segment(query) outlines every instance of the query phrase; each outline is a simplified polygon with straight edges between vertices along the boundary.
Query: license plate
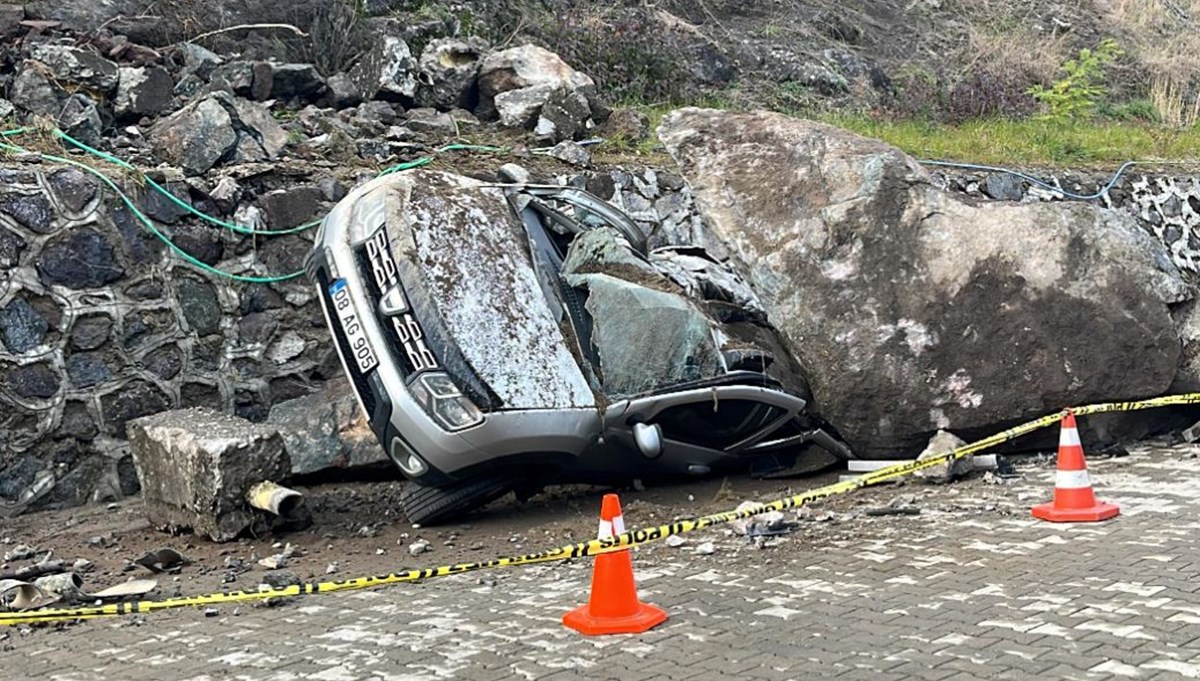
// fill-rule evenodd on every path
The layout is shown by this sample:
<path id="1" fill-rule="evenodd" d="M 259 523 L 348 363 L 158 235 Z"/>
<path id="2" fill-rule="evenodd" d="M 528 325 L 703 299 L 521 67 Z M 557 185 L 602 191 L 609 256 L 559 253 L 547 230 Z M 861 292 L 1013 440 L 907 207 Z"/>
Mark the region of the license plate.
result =
<path id="1" fill-rule="evenodd" d="M 359 369 L 364 375 L 377 366 L 378 362 L 374 351 L 359 320 L 351 300 L 348 288 L 344 279 L 338 279 L 329 286 L 329 292 L 333 302 L 334 312 L 346 336 L 352 357 Z"/>

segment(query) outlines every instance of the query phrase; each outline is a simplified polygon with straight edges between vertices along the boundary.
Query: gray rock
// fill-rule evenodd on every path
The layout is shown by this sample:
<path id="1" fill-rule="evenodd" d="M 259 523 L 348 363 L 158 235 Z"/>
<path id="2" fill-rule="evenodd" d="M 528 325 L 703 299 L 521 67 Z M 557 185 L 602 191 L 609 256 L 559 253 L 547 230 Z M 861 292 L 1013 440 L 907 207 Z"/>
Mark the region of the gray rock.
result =
<path id="1" fill-rule="evenodd" d="M 217 93 L 196 101 L 179 111 L 157 122 L 150 131 L 149 138 L 153 144 L 156 155 L 161 159 L 183 168 L 186 173 L 193 175 L 203 174 L 232 154 L 238 142 L 238 134 L 234 127 L 230 110 L 232 103 Z"/>
<path id="2" fill-rule="evenodd" d="M 215 291 L 209 283 L 192 277 L 181 277 L 177 284 L 180 311 L 192 330 L 199 336 L 204 336 L 215 332 L 220 328 L 221 314 L 221 307 Z"/>
<path id="3" fill-rule="evenodd" d="M 993 199 L 1011 201 L 1021 201 L 1024 197 L 1022 180 L 1008 173 L 994 173 L 988 175 L 985 179 L 982 187 L 984 194 Z"/>
<path id="4" fill-rule="evenodd" d="M 112 92 L 118 86 L 118 67 L 115 63 L 86 50 L 70 46 L 42 43 L 33 45 L 31 52 L 33 58 L 47 65 L 53 73 L 56 80 L 61 83 L 83 85 L 105 92 Z"/>
<path id="5" fill-rule="evenodd" d="M 419 75 L 420 83 L 417 98 L 420 105 L 442 110 L 470 106 L 475 89 L 475 82 L 482 58 L 488 47 L 487 42 L 481 38 L 473 36 L 466 38 L 441 38 L 429 42 L 422 52 L 419 62 Z"/>
<path id="6" fill-rule="evenodd" d="M 272 83 L 270 93 L 270 98 L 289 99 L 294 97 L 306 100 L 314 100 L 326 91 L 326 83 L 313 64 L 272 64 Z"/>
<path id="7" fill-rule="evenodd" d="M 973 455 L 968 455 L 949 463 L 939 464 L 930 468 L 918 471 L 914 474 L 920 478 L 939 483 L 948 482 L 956 478 L 970 473 L 973 469 Z M 964 440 L 944 430 L 938 430 L 926 447 L 918 456 L 918 461 L 943 455 L 967 444 Z"/>
<path id="8" fill-rule="evenodd" d="M 173 241 L 183 250 L 202 262 L 209 265 L 215 265 L 222 259 L 225 249 L 221 239 L 221 232 L 208 224 L 183 223 L 170 229 L 170 235 Z"/>
<path id="9" fill-rule="evenodd" d="M 480 65 L 478 79 L 481 112 L 488 112 L 500 109 L 495 100 L 498 94 L 535 87 L 548 98 L 549 93 L 561 87 L 594 91 L 595 83 L 590 77 L 573 69 L 557 55 L 550 51 L 534 45 L 528 44 L 488 54 Z"/>
<path id="10" fill-rule="evenodd" d="M 457 132 L 457 125 L 449 113 L 439 112 L 431 108 L 419 108 L 408 111 L 405 126 L 413 132 L 444 136 L 454 136 Z"/>
<path id="11" fill-rule="evenodd" d="M 541 108 L 534 132 L 536 138 L 540 141 L 552 143 L 567 140 L 581 139 L 594 124 L 591 118 L 591 109 L 587 96 L 579 90 L 560 88 L 553 92 Z"/>
<path id="12" fill-rule="evenodd" d="M 169 380 L 178 375 L 182 368 L 182 356 L 178 347 L 172 346 L 165 346 L 149 353 L 142 359 L 142 365 L 149 371 L 164 380 Z"/>
<path id="13" fill-rule="evenodd" d="M 409 101 L 415 97 L 418 85 L 416 74 L 417 65 L 406 42 L 401 38 L 387 35 L 368 51 L 350 71 L 348 75 L 361 100 L 379 99 Z"/>
<path id="14" fill-rule="evenodd" d="M 16 113 L 16 108 L 9 100 L 0 98 L 0 119 L 6 119 L 12 116 Z"/>
<path id="15" fill-rule="evenodd" d="M 269 113 L 264 105 L 239 99 L 234 101 L 234 108 L 241 134 L 241 140 L 248 143 L 254 149 L 252 158 L 244 156 L 239 160 L 272 160 L 278 157 L 288 143 L 288 134 Z"/>
<path id="16" fill-rule="evenodd" d="M 291 472 L 298 475 L 333 469 L 342 469 L 377 464 L 388 461 L 387 455 L 371 433 L 350 387 L 342 378 L 329 382 L 316 393 L 277 404 L 271 409 L 267 422 L 278 427 L 291 463 Z"/>
<path id="17" fill-rule="evenodd" d="M 116 117 L 137 117 L 147 115 L 156 115 L 169 109 L 172 102 L 174 83 L 168 72 L 160 67 L 143 67 L 131 68 L 121 67 L 119 71 L 119 79 L 114 109 Z"/>
<path id="18" fill-rule="evenodd" d="M 14 267 L 19 264 L 22 254 L 26 249 L 28 245 L 27 241 L 19 235 L 14 233 L 2 225 L 0 225 L 0 267 L 9 268 Z"/>
<path id="19" fill-rule="evenodd" d="M 184 73 L 194 75 L 201 79 L 209 79 L 214 69 L 224 63 L 223 59 L 215 53 L 199 45 L 189 42 L 184 42 L 179 44 L 178 48 L 184 59 Z"/>
<path id="20" fill-rule="evenodd" d="M 497 94 L 492 101 L 497 115 L 501 124 L 507 127 L 518 128 L 530 128 L 535 123 L 542 108 L 545 103 L 557 89 L 553 84 L 541 84 L 525 88 L 510 90 Z"/>
<path id="21" fill-rule="evenodd" d="M 322 197 L 321 189 L 313 185 L 300 185 L 269 192 L 259 198 L 258 203 L 266 217 L 267 223 L 272 230 L 282 230 L 296 227 L 317 217 Z"/>
<path id="22" fill-rule="evenodd" d="M 78 92 L 67 99 L 58 118 L 58 124 L 67 134 L 90 146 L 94 146 L 100 143 L 103 127 L 101 116 L 95 103 L 90 98 Z"/>
<path id="23" fill-rule="evenodd" d="M 45 362 L 15 367 L 9 370 L 6 375 L 6 383 L 13 393 L 20 397 L 32 399 L 45 399 L 55 396 L 60 386 L 60 381 L 52 368 Z"/>
<path id="24" fill-rule="evenodd" d="M 366 102 L 358 106 L 356 119 L 361 120 L 377 122 L 385 126 L 394 124 L 398 119 L 395 107 L 391 103 L 379 101 Z"/>
<path id="25" fill-rule="evenodd" d="M 99 430 L 85 403 L 73 401 L 68 401 L 64 408 L 61 422 L 56 435 L 59 437 L 72 438 L 83 441 L 90 441 L 98 434 Z"/>
<path id="26" fill-rule="evenodd" d="M 188 175 L 200 175 L 216 165 L 231 160 L 243 162 L 275 159 L 287 143 L 287 134 L 261 105 L 231 96 L 226 92 L 216 92 L 205 96 L 172 115 L 158 121 L 150 131 L 149 136 L 159 158 L 182 168 Z"/>
<path id="27" fill-rule="evenodd" d="M 74 388 L 87 388 L 112 378 L 111 371 L 101 355 L 97 353 L 81 353 L 71 355 L 66 362 L 67 374 Z"/>
<path id="28" fill-rule="evenodd" d="M 27 60 L 20 67 L 9 89 L 8 98 L 17 108 L 35 114 L 56 116 L 60 113 L 61 101 L 65 96 L 61 88 L 56 85 L 52 79 L 53 75 L 45 65 L 35 61 Z"/>
<path id="29" fill-rule="evenodd" d="M 71 332 L 71 348 L 78 350 L 90 350 L 98 348 L 108 340 L 112 326 L 112 318 L 102 314 L 83 316 L 75 322 Z"/>
<path id="30" fill-rule="evenodd" d="M 82 212 L 95 197 L 98 189 L 96 181 L 89 175 L 73 166 L 56 170 L 46 176 L 47 181 L 60 205 L 68 212 L 78 214 Z"/>
<path id="31" fill-rule="evenodd" d="M 251 97 L 254 90 L 255 80 L 255 70 L 252 62 L 244 61 L 231 61 L 214 68 L 209 77 L 210 91 L 224 91 L 242 97 Z"/>
<path id="32" fill-rule="evenodd" d="M 139 380 L 132 382 L 113 392 L 107 393 L 100 398 L 100 407 L 106 433 L 111 436 L 126 437 L 126 424 L 134 419 L 164 411 L 171 406 L 171 399 L 153 384 Z"/>
<path id="33" fill-rule="evenodd" d="M 32 194 L 21 194 L 13 193 L 0 196 L 0 211 L 12 218 L 20 225 L 36 233 L 46 234 L 52 231 L 54 213 L 51 204 L 44 194 L 39 192 Z"/>
<path id="34" fill-rule="evenodd" d="M 116 259 L 112 246 L 101 233 L 91 228 L 83 228 L 59 235 L 46 244 L 37 266 L 42 281 L 48 285 L 60 285 L 75 289 L 95 288 L 114 282 L 125 272 Z"/>
<path id="35" fill-rule="evenodd" d="M 737 259 L 807 374 L 817 408 L 861 457 L 888 457 L 920 450 L 933 432 L 951 425 L 960 432 L 1040 415 L 1048 406 L 1161 395 L 1175 376 L 1181 348 L 1168 308 L 1191 297 L 1163 250 L 1124 213 L 1082 204 L 971 204 L 937 190 L 920 164 L 892 147 L 823 124 L 767 113 L 741 114 L 685 108 L 666 117 L 658 133 L 693 188 L 703 219 Z"/>
<path id="36" fill-rule="evenodd" d="M 238 322 L 239 336 L 240 341 L 245 344 L 263 344 L 269 341 L 279 324 L 270 312 L 253 312 L 242 317 Z"/>
<path id="37" fill-rule="evenodd" d="M 189 529 L 219 542 L 232 540 L 253 526 L 257 517 L 245 501 L 245 494 L 257 482 L 283 480 L 288 474 L 289 468 L 281 437 L 274 427 L 256 424 L 204 408 L 168 412 L 140 419 L 129 425 L 130 446 L 141 487 L 147 518 L 156 527 L 174 532 Z"/>
<path id="38" fill-rule="evenodd" d="M 20 22 L 25 19 L 25 11 L 22 4 L 0 4 L 0 38 L 9 38 L 18 34 L 21 30 Z"/>
<path id="39" fill-rule="evenodd" d="M 343 108 L 356 105 L 362 101 L 362 94 L 349 75 L 341 72 L 330 77 L 326 82 L 329 100 L 337 108 Z"/>
<path id="40" fill-rule="evenodd" d="M 191 213 L 183 205 L 147 185 L 140 199 L 141 209 L 153 220 L 160 223 L 173 224 Z M 172 196 L 186 203 L 190 201 L 188 186 L 181 182 L 159 182 L 160 186 L 164 187 Z"/>
<path id="41" fill-rule="evenodd" d="M 570 140 L 566 140 L 557 144 L 547 152 L 547 155 L 560 160 L 571 165 L 582 167 L 588 167 L 591 163 L 591 156 L 585 149 L 578 144 Z"/>
<path id="42" fill-rule="evenodd" d="M 8 351 L 14 353 L 24 353 L 37 347 L 44 341 L 49 325 L 46 319 L 23 298 L 15 298 L 7 306 L 0 310 L 0 340 Z"/>

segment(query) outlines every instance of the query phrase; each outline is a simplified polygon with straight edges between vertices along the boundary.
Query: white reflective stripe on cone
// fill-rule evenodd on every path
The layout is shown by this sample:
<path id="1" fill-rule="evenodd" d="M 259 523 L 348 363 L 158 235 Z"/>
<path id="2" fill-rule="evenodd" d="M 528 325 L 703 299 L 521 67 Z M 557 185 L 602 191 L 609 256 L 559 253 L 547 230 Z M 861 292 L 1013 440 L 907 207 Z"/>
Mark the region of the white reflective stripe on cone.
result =
<path id="1" fill-rule="evenodd" d="M 599 523 L 598 538 L 603 539 L 614 536 L 613 531 L 614 527 L 613 523 L 602 519 Z"/>
<path id="2" fill-rule="evenodd" d="M 1087 470 L 1086 469 L 1073 471 L 1067 470 L 1057 470 L 1055 480 L 1055 487 L 1065 489 L 1077 489 L 1090 487 L 1090 481 Z"/>
<path id="3" fill-rule="evenodd" d="M 1080 446 L 1081 444 L 1078 431 L 1076 428 L 1065 428 L 1061 430 L 1060 439 L 1060 446 Z"/>
<path id="4" fill-rule="evenodd" d="M 626 532 L 625 526 L 623 520 L 623 515 L 618 515 L 612 522 L 612 529 L 614 532 L 613 536 L 622 534 Z"/>

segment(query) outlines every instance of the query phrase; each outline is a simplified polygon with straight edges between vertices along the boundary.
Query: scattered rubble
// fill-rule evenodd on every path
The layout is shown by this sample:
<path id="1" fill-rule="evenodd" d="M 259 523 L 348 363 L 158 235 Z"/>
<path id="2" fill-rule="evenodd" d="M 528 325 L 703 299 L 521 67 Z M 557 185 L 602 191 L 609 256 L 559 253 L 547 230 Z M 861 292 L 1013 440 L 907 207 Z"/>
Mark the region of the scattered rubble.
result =
<path id="1" fill-rule="evenodd" d="M 36 553 L 35 549 L 29 546 L 23 544 L 19 544 L 11 550 L 5 552 L 3 558 L 4 562 L 17 561 L 25 560 L 33 557 Z"/>

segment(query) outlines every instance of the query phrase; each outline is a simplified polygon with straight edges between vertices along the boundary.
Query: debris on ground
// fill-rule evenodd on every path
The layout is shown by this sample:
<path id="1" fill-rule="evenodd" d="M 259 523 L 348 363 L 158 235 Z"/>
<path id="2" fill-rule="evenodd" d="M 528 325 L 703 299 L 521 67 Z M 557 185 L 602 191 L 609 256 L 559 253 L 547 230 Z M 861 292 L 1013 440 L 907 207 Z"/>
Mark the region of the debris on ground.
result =
<path id="1" fill-rule="evenodd" d="M 24 544 L 19 544 L 11 550 L 5 553 L 3 557 L 4 562 L 25 560 L 33 557 L 36 552 L 33 548 Z"/>
<path id="2" fill-rule="evenodd" d="M 967 474 L 974 468 L 973 455 L 968 455 L 963 457 L 915 472 L 915 476 L 930 482 L 939 483 L 945 483 Z M 926 447 L 917 458 L 921 460 L 942 456 L 966 444 L 964 440 L 945 430 L 939 430 L 930 440 Z"/>
<path id="3" fill-rule="evenodd" d="M 190 563 L 189 559 L 174 549 L 167 547 L 151 551 L 133 562 L 143 567 L 153 573 L 163 573 L 176 574 L 186 565 Z"/>
<path id="4" fill-rule="evenodd" d="M 666 538 L 665 543 L 668 547 L 677 548 L 683 545 L 687 542 L 686 538 L 679 535 L 671 535 Z"/>
<path id="5" fill-rule="evenodd" d="M 409 545 L 408 549 L 411 556 L 418 556 L 427 551 L 431 550 L 431 545 L 427 540 L 419 539 Z"/>
<path id="6" fill-rule="evenodd" d="M 696 547 L 694 550 L 695 553 L 701 555 L 711 555 L 715 553 L 715 546 L 713 542 L 704 542 Z"/>
<path id="7" fill-rule="evenodd" d="M 274 589 L 281 589 L 302 583 L 300 579 L 294 574 L 286 571 L 280 571 L 267 574 L 263 576 L 262 583 L 267 585 Z"/>

